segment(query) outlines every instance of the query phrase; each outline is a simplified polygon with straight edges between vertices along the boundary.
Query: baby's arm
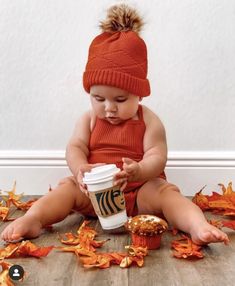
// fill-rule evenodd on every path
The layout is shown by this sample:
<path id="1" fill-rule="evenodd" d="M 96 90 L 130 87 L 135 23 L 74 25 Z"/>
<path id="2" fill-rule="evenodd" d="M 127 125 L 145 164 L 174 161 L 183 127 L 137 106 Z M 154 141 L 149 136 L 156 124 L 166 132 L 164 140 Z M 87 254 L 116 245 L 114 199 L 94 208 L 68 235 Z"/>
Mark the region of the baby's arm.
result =
<path id="1" fill-rule="evenodd" d="M 143 141 L 144 150 L 144 154 L 143 159 L 139 162 L 140 170 L 140 176 L 139 180 L 144 181 L 151 179 L 161 174 L 164 170 L 166 164 L 167 158 L 167 145 L 166 138 L 165 129 L 159 117 L 146 107 L 143 107 L 143 111 L 144 119 L 146 125 L 146 129 Z"/>
<path id="2" fill-rule="evenodd" d="M 88 111 L 79 118 L 77 122 L 73 133 L 71 138 L 68 143 L 66 150 L 66 157 L 67 163 L 71 171 L 75 177 L 76 178 L 77 178 L 81 167 L 88 163 L 87 158 L 89 154 L 88 144 L 89 144 L 90 133 L 91 133 L 90 129 L 91 123 L 91 115 L 90 111 Z"/>
<path id="3" fill-rule="evenodd" d="M 143 110 L 144 120 L 146 125 L 146 129 L 143 141 L 144 153 L 143 159 L 141 161 L 137 162 L 129 158 L 123 158 L 123 170 L 117 174 L 115 179 L 115 184 L 119 184 L 121 183 L 124 185 L 123 190 L 125 186 L 125 180 L 128 179 L 128 181 L 146 181 L 156 177 L 162 173 L 165 167 L 167 159 L 167 147 L 165 131 L 164 127 L 162 123 L 158 117 L 148 108 L 143 106 Z"/>

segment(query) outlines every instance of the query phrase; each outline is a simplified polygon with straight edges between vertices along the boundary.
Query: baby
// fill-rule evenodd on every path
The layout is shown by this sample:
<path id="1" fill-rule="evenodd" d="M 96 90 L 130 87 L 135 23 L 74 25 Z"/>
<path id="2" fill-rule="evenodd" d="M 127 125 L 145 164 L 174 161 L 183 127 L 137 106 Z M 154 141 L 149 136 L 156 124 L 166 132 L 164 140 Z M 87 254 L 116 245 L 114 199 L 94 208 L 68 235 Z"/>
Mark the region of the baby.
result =
<path id="1" fill-rule="evenodd" d="M 194 242 L 198 244 L 206 244 L 212 242 L 229 242 L 226 234 L 208 223 L 200 209 L 189 200 L 182 195 L 177 187 L 167 181 L 164 171 L 167 159 L 167 145 L 164 127 L 158 116 L 148 108 L 139 103 L 144 97 L 150 95 L 150 86 L 147 77 L 147 49 L 145 43 L 138 33 L 141 29 L 142 21 L 136 11 L 123 4 L 110 7 L 106 20 L 101 23 L 102 33 L 95 38 L 90 45 L 88 59 L 83 78 L 84 89 L 89 93 L 91 104 L 91 110 L 86 112 L 78 121 L 73 134 L 66 149 L 66 159 L 73 176 L 63 179 L 57 187 L 34 203 L 24 216 L 20 217 L 5 228 L 1 235 L 2 239 L 6 241 L 18 240 L 25 237 L 30 238 L 39 236 L 43 227 L 63 220 L 73 209 L 85 215 L 96 216 L 82 179 L 85 172 L 100 164 L 114 163 L 122 170 L 115 176 L 114 184 L 119 186 L 124 193 L 128 216 L 143 214 L 163 215 L 172 226 L 190 234 Z"/>

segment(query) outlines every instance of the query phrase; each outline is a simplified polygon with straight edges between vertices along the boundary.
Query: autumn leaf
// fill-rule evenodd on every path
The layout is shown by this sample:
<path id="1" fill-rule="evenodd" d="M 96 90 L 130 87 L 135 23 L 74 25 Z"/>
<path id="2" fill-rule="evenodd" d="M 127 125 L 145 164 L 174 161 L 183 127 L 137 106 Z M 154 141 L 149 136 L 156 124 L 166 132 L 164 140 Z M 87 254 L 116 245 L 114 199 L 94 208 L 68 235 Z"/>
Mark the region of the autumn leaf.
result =
<path id="1" fill-rule="evenodd" d="M 206 187 L 204 186 L 199 192 L 195 194 L 195 195 L 192 199 L 193 202 L 197 205 L 204 211 L 208 209 L 209 209 L 209 204 L 208 200 L 206 196 L 202 194 L 202 190 Z"/>
<path id="2" fill-rule="evenodd" d="M 2 220 L 3 221 L 11 221 L 16 219 L 14 218 L 10 218 L 8 217 L 10 210 L 10 208 L 6 206 L 2 205 L 4 204 L 4 201 L 0 202 L 0 217 Z"/>
<path id="3" fill-rule="evenodd" d="M 27 240 L 26 241 L 22 241 L 18 248 L 17 253 L 20 257 L 25 256 L 29 256 L 38 258 L 47 256 L 51 251 L 54 247 L 55 246 L 40 247 Z"/>
<path id="4" fill-rule="evenodd" d="M 131 246 L 126 246 L 127 253 L 121 252 L 112 252 L 108 253 L 104 252 L 97 252 L 96 249 L 102 246 L 107 240 L 95 240 L 97 233 L 95 230 L 88 226 L 89 222 L 85 220 L 78 230 L 77 234 L 67 233 L 64 234 L 64 238 L 60 235 L 60 241 L 68 246 L 62 247 L 55 247 L 62 251 L 75 253 L 85 268 L 97 268 L 104 269 L 108 268 L 113 264 L 118 264 L 122 268 L 128 267 L 132 264 L 136 264 L 137 266 L 142 267 L 144 263 L 144 258 L 147 254 L 147 248 Z"/>
<path id="5" fill-rule="evenodd" d="M 65 238 L 61 237 L 63 236 L 59 234 L 60 240 L 63 244 L 70 245 L 75 245 L 79 244 L 80 240 L 78 236 L 73 234 L 74 233 L 69 232 L 71 233 L 66 233 L 64 234 Z"/>
<path id="6" fill-rule="evenodd" d="M 19 209 L 25 211 L 29 209 L 37 199 L 35 198 L 36 199 L 29 200 L 25 202 L 17 201 L 13 200 L 12 202 L 14 206 L 15 205 L 17 209 Z"/>
<path id="7" fill-rule="evenodd" d="M 18 201 L 22 198 L 23 194 L 22 192 L 22 194 L 18 194 L 17 196 L 16 191 L 16 182 L 14 182 L 13 189 L 10 191 L 4 191 L 9 195 L 7 196 L 2 196 L 3 200 L 6 202 L 6 206 L 9 207 L 11 206 L 9 205 L 11 205 L 13 201 Z"/>
<path id="8" fill-rule="evenodd" d="M 17 243 L 11 243 L 6 246 L 7 247 L 1 248 L 0 249 L 0 259 L 9 258 L 23 257 L 27 257 L 29 256 L 38 258 L 41 257 L 47 256 L 54 247 L 52 246 L 44 247 L 40 247 L 27 240 Z"/>
<path id="9" fill-rule="evenodd" d="M 235 230 L 235 220 L 209 220 L 208 222 L 214 226 L 215 226 L 220 229 L 224 227 L 229 228 L 233 230 Z"/>
<path id="10" fill-rule="evenodd" d="M 177 258 L 185 258 L 183 259 L 192 258 L 203 258 L 204 256 L 201 250 L 202 247 L 192 242 L 192 241 L 188 236 L 184 235 L 182 235 L 181 238 L 172 241 L 171 246 L 174 250 L 173 252 L 173 256 Z"/>
<path id="11" fill-rule="evenodd" d="M 23 193 L 21 194 L 16 194 L 16 183 L 15 181 L 13 187 L 11 191 L 4 191 L 9 195 L 5 196 L 2 196 L 2 197 L 5 202 L 7 208 L 8 206 L 8 208 L 12 205 L 16 206 L 17 209 L 24 210 L 24 211 L 28 210 L 37 199 L 33 199 L 25 202 L 22 202 L 21 199 L 23 197 Z"/>
<path id="12" fill-rule="evenodd" d="M 147 254 L 147 248 L 143 249 L 142 247 L 127 246 L 126 249 L 128 249 L 128 253 L 119 252 L 101 253 L 88 252 L 80 251 L 76 252 L 80 255 L 80 260 L 85 268 L 99 268 L 103 269 L 108 268 L 113 264 L 119 265 L 122 268 L 126 268 L 133 264 L 135 264 L 140 267 L 142 267 L 144 263 L 144 258 Z M 85 258 L 84 255 L 88 255 Z"/>
<path id="13" fill-rule="evenodd" d="M 228 221 L 221 221 L 221 222 L 223 226 L 224 227 L 225 227 L 235 230 L 235 220 L 232 220 Z"/>
<path id="14" fill-rule="evenodd" d="M 98 241 L 94 239 L 97 234 L 97 232 L 93 229 L 91 227 L 87 226 L 89 223 L 89 221 L 84 221 L 77 231 L 77 234 L 67 233 L 64 234 L 65 238 L 63 238 L 60 234 L 60 240 L 63 244 L 70 245 L 79 245 L 79 247 L 85 249 L 90 250 L 95 252 L 96 248 L 100 247 L 108 240 L 104 240 Z"/>
<path id="15" fill-rule="evenodd" d="M 214 226 L 220 229 L 224 226 L 223 225 L 221 221 L 220 220 L 216 220 L 212 219 L 213 220 L 208 220 L 209 223 Z"/>
<path id="16" fill-rule="evenodd" d="M 2 268 L 2 270 L 0 274 L 0 285 L 3 286 L 14 286 L 14 285 L 11 280 L 9 276 L 9 269 L 13 264 L 3 261 L 0 261 L 0 264 Z"/>
<path id="17" fill-rule="evenodd" d="M 223 184 L 219 184 L 222 190 L 222 194 L 218 194 L 217 192 L 212 192 L 212 195 L 203 195 L 202 192 L 203 189 L 196 193 L 192 200 L 195 204 L 196 204 L 204 211 L 208 210 L 213 211 L 213 213 L 229 216 L 234 216 L 235 214 L 235 193 L 232 188 L 232 182 L 230 182 L 226 188 Z"/>
<path id="18" fill-rule="evenodd" d="M 86 257 L 81 256 L 80 259 L 80 260 L 85 268 L 99 268 L 103 269 L 108 268 L 112 265 L 110 264 L 120 264 L 125 254 L 113 253 L 93 253 L 93 254 Z"/>
<path id="19" fill-rule="evenodd" d="M 12 244 L 14 243 L 11 243 L 9 244 L 5 247 L 4 248 L 0 248 L 0 259 L 8 258 L 12 257 L 13 254 L 17 251 L 19 243 L 18 245 L 18 243 Z"/>
<path id="20" fill-rule="evenodd" d="M 9 213 L 9 207 L 7 207 L 1 206 L 0 209 L 0 218 L 4 221 L 8 220 L 7 219 L 7 217 Z"/>

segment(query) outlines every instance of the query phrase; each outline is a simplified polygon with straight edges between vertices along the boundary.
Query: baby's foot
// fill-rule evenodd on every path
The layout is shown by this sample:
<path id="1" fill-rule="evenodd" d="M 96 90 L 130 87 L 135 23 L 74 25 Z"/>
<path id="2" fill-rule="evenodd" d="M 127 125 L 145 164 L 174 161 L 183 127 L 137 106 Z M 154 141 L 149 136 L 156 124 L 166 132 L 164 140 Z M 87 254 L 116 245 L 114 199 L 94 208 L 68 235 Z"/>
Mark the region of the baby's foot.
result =
<path id="1" fill-rule="evenodd" d="M 228 236 L 222 231 L 216 227 L 206 222 L 203 224 L 199 224 L 194 227 L 190 233 L 192 238 L 192 241 L 197 244 L 201 245 L 218 242 L 223 242 L 226 244 L 230 243 L 229 242 Z"/>
<path id="2" fill-rule="evenodd" d="M 39 220 L 32 215 L 28 214 L 30 215 L 25 215 L 17 219 L 8 225 L 1 234 L 1 239 L 2 239 L 9 242 L 19 240 L 23 238 L 33 238 L 39 236 L 41 232 L 42 228 L 42 226 Z"/>

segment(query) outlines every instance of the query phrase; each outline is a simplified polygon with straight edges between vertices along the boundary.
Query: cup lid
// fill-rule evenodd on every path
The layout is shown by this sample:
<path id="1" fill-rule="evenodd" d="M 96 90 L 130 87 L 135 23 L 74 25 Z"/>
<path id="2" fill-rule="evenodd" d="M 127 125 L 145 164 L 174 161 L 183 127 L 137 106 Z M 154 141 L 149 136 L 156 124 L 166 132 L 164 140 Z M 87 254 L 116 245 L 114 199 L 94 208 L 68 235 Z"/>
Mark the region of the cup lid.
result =
<path id="1" fill-rule="evenodd" d="M 90 172 L 86 172 L 84 173 L 83 182 L 86 184 L 90 184 L 95 183 L 100 180 L 101 181 L 108 179 L 120 171 L 120 169 L 114 164 L 108 164 L 104 165 L 92 168 Z"/>

